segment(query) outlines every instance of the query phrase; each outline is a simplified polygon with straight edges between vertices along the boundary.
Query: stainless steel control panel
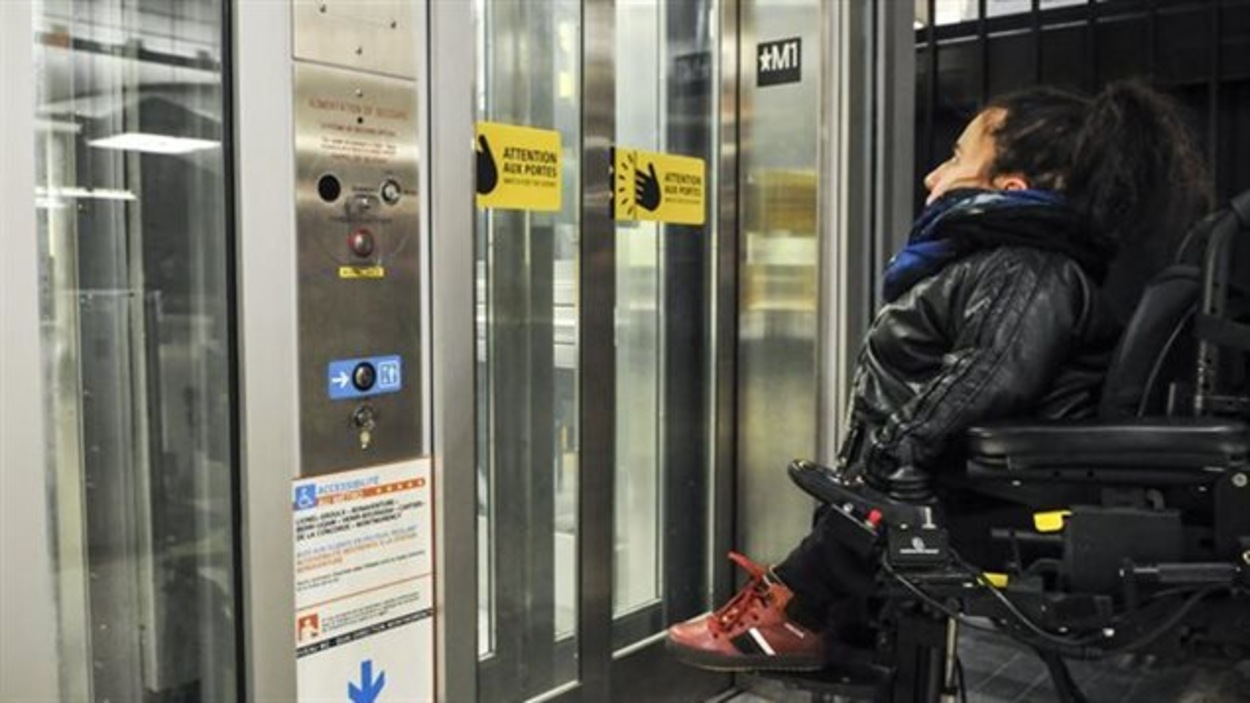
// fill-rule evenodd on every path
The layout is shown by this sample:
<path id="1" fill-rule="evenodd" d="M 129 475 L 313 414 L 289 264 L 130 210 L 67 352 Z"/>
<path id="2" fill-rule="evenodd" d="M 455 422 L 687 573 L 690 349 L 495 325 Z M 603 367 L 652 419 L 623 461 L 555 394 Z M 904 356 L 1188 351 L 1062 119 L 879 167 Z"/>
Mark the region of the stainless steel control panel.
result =
<path id="1" fill-rule="evenodd" d="M 415 82 L 371 73 L 297 61 L 295 65 L 295 117 L 302 475 L 309 476 L 414 457 L 421 453 L 421 398 L 418 169 L 418 117 Z"/>

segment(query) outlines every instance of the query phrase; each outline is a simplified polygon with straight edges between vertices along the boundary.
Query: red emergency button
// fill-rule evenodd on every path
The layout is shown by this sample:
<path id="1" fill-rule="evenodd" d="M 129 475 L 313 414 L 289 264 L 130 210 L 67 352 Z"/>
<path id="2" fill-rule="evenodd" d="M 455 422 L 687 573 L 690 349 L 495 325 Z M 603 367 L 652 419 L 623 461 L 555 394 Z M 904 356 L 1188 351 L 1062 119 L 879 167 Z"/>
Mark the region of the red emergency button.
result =
<path id="1" fill-rule="evenodd" d="M 349 236 L 348 241 L 349 247 L 353 254 L 361 258 L 367 258 L 373 254 L 375 245 L 373 234 L 367 229 L 361 228 L 356 230 Z"/>
<path id="2" fill-rule="evenodd" d="M 866 518 L 866 522 L 873 527 L 876 528 L 882 520 L 883 515 L 879 509 L 871 509 Z"/>

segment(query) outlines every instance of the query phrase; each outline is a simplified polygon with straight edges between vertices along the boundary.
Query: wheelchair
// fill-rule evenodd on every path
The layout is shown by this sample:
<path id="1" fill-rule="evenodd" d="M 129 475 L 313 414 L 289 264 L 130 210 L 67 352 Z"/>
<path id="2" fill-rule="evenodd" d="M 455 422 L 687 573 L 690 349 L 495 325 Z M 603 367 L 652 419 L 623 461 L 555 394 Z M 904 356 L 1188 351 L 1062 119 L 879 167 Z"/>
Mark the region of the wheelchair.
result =
<path id="1" fill-rule="evenodd" d="M 1192 656 L 1242 657 L 1250 653 L 1250 341 L 1250 246 L 1235 246 L 1250 237 L 1250 191 L 1194 229 L 1186 243 L 1202 253 L 1197 262 L 1171 265 L 1147 286 L 1113 356 L 1096 419 L 1069 423 L 1005 422 L 970 428 L 961 454 L 963 469 L 931 476 L 910 466 L 878 479 L 851 468 L 796 461 L 787 468 L 792 481 L 844 519 L 835 520 L 841 541 L 880 564 L 873 622 L 877 640 L 868 648 L 838 647 L 833 668 L 813 673 L 767 673 L 791 687 L 826 696 L 865 696 L 884 703 L 951 703 L 967 693 L 955 648 L 960 627 L 993 627 L 1037 653 L 1049 672 L 1058 700 L 1067 703 L 1086 701 L 1068 669 L 1069 660 L 1098 659 L 1122 653 L 1154 654 L 1174 660 Z"/>

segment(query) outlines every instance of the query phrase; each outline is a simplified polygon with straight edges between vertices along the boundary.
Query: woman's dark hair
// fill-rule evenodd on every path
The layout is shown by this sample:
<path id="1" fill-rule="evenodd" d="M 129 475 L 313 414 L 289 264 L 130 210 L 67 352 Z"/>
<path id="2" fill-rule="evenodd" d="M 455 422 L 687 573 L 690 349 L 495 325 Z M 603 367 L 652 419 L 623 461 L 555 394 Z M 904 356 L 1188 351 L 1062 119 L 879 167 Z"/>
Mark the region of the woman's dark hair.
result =
<path id="1" fill-rule="evenodd" d="M 997 153 L 990 175 L 1022 173 L 1033 187 L 1063 191 L 1076 208 L 1087 215 L 1095 231 L 1120 246 L 1148 240 L 1174 242 L 1212 205 L 1213 197 L 1208 172 L 1176 102 L 1136 80 L 1112 83 L 1091 99 L 1050 87 L 1029 89 L 992 100 L 985 108 L 1003 110 L 1003 116 L 991 130 Z"/>

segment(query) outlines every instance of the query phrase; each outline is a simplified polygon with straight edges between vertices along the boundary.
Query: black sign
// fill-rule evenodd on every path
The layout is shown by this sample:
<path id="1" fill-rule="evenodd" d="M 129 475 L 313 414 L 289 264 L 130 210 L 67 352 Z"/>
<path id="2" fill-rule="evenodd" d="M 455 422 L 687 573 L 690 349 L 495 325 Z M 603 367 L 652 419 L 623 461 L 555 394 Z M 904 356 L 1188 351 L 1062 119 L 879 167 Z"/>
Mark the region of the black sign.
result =
<path id="1" fill-rule="evenodd" d="M 758 44 L 757 50 L 757 86 L 761 87 L 801 81 L 801 39 L 797 37 Z"/>
<path id="2" fill-rule="evenodd" d="M 680 55 L 674 58 L 672 77 L 675 84 L 684 91 L 704 93 L 710 88 L 712 75 L 711 53 L 705 51 Z"/>

